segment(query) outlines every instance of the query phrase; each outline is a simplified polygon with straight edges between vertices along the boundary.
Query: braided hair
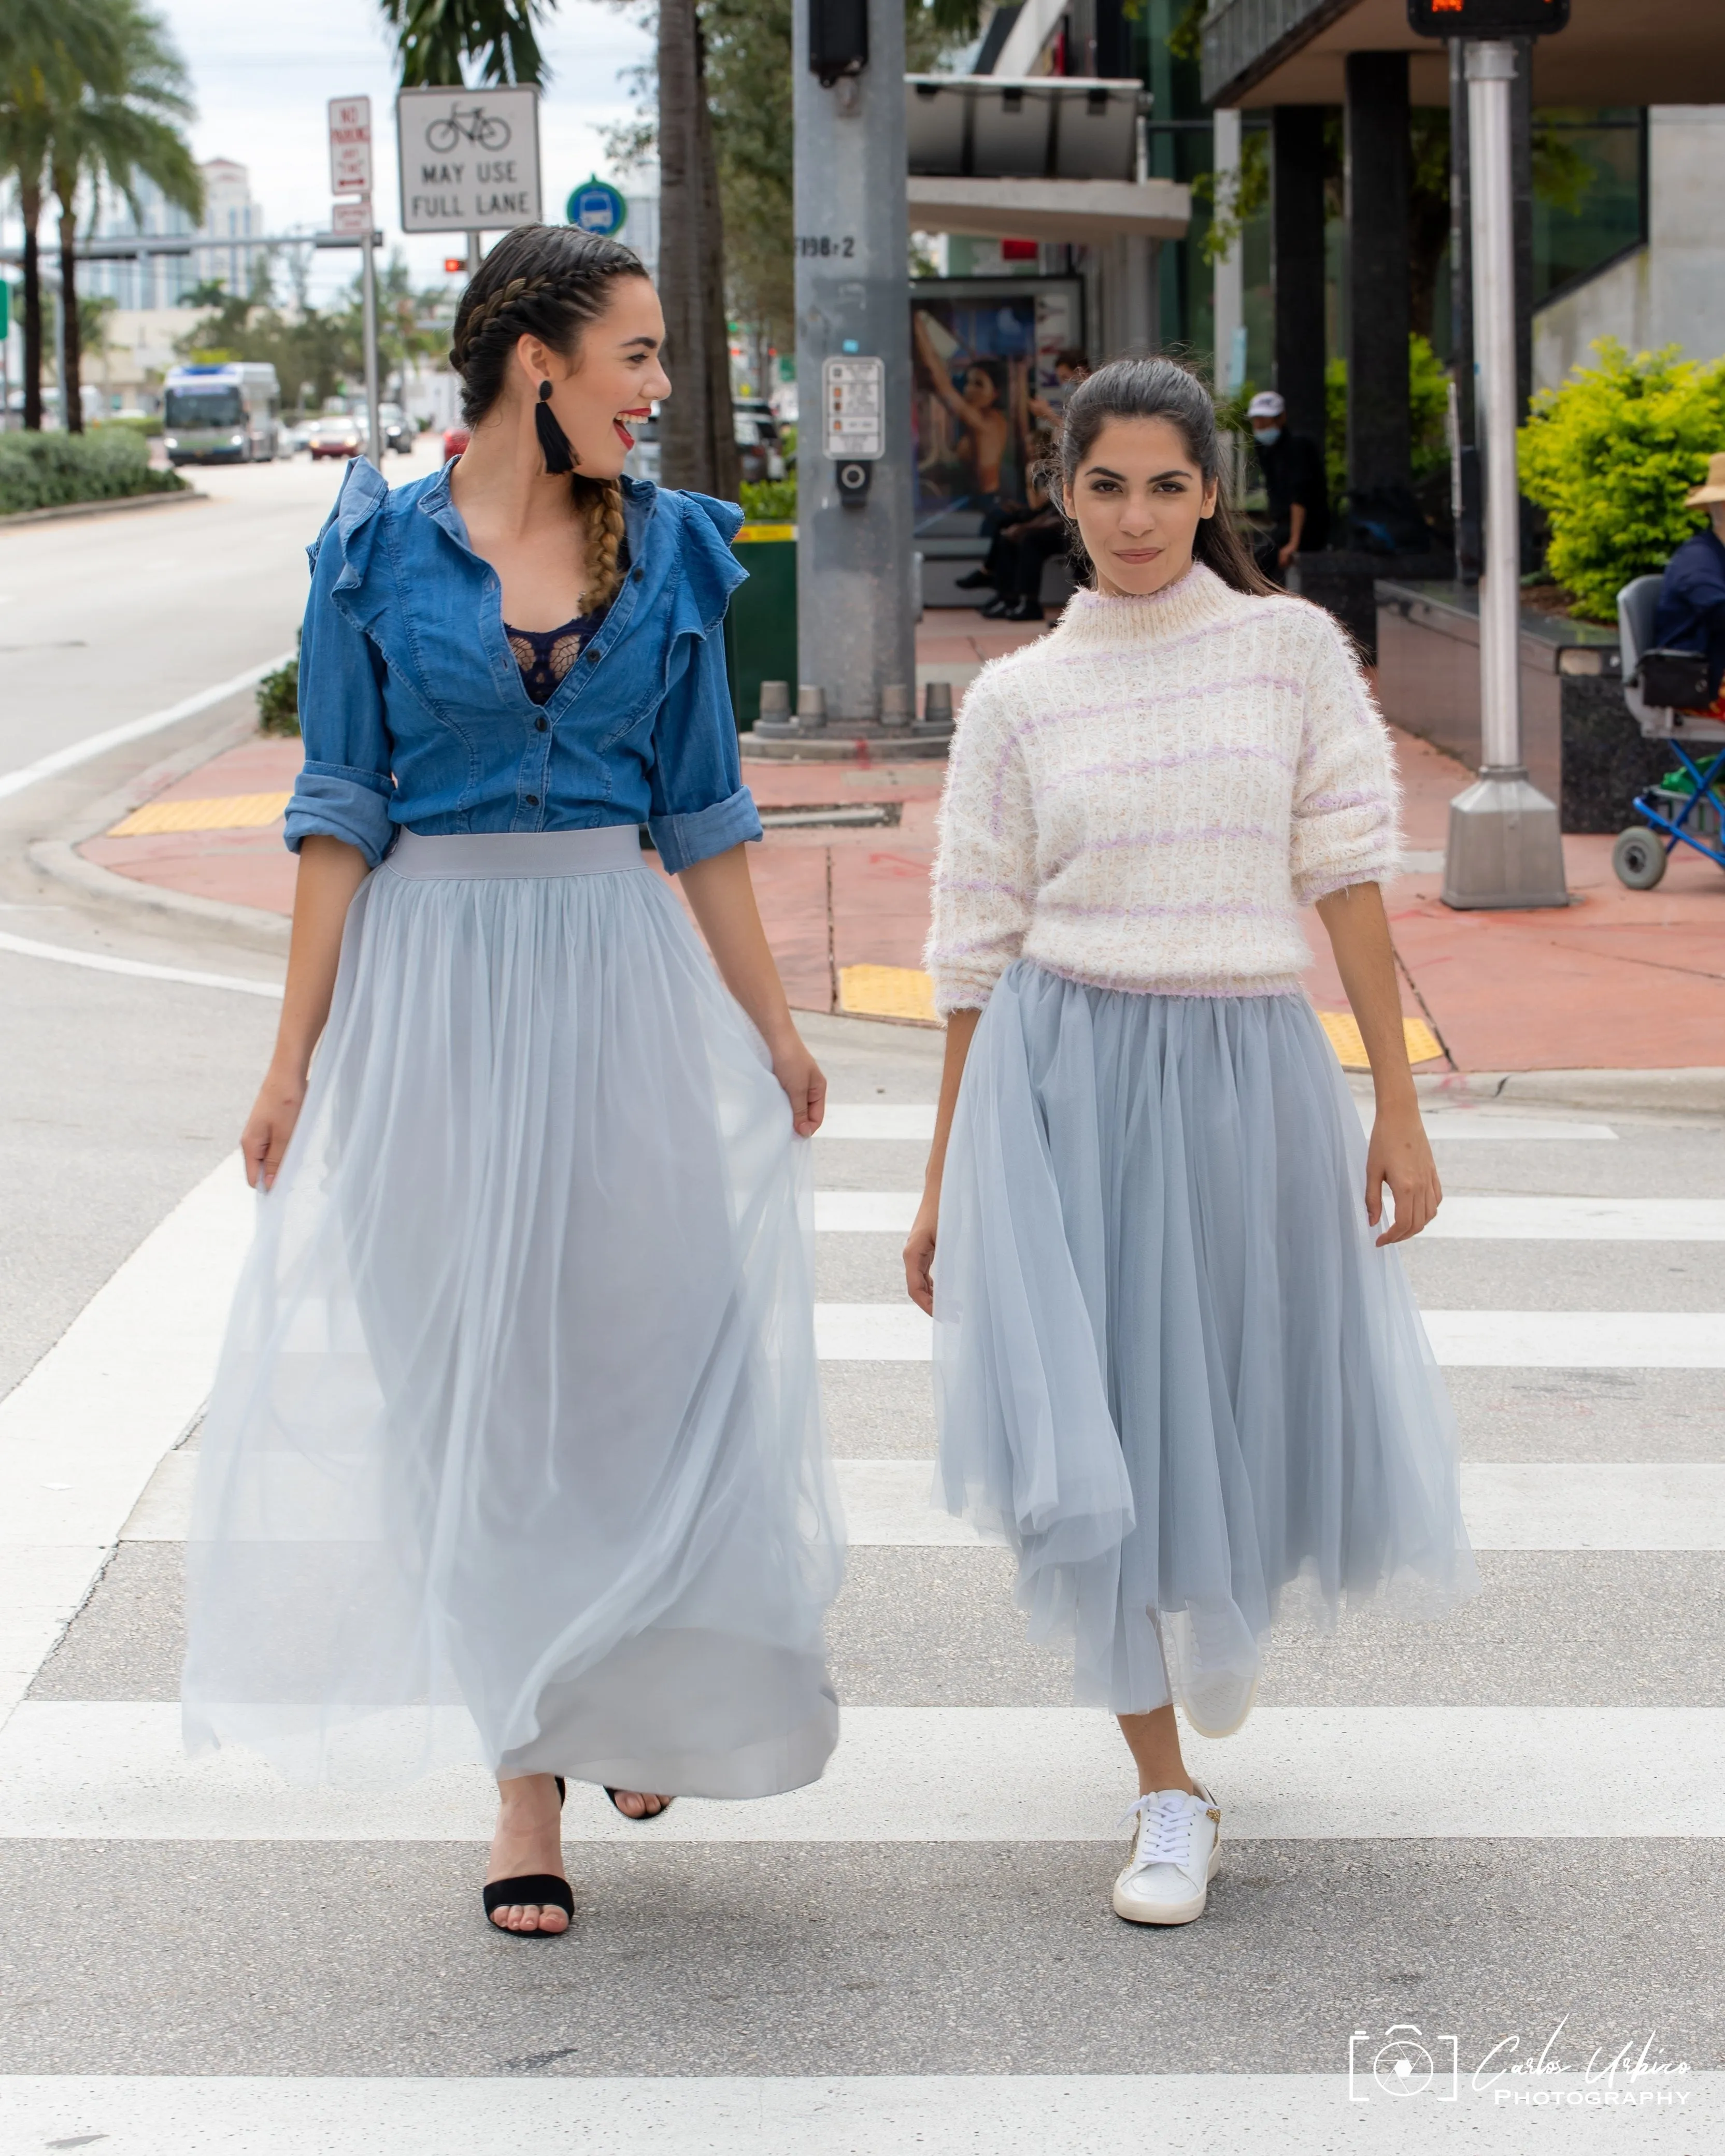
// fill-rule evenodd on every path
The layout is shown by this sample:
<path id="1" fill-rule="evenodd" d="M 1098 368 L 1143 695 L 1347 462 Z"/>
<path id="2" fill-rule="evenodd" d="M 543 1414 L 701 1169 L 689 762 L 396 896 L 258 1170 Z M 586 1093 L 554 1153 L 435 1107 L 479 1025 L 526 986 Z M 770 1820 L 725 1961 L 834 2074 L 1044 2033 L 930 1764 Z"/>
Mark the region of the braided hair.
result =
<path id="1" fill-rule="evenodd" d="M 512 229 L 487 255 L 464 292 L 457 311 L 449 359 L 462 381 L 461 412 L 470 428 L 482 420 L 501 398 L 517 340 L 533 335 L 561 353 L 572 351 L 585 328 L 606 311 L 611 286 L 619 277 L 647 275 L 639 257 L 619 243 L 568 227 L 528 225 Z M 588 580 L 583 609 L 591 612 L 608 603 L 620 583 L 619 563 L 624 529 L 621 489 L 616 481 L 594 480 L 577 471 L 571 475 L 572 491 L 584 527 Z"/>

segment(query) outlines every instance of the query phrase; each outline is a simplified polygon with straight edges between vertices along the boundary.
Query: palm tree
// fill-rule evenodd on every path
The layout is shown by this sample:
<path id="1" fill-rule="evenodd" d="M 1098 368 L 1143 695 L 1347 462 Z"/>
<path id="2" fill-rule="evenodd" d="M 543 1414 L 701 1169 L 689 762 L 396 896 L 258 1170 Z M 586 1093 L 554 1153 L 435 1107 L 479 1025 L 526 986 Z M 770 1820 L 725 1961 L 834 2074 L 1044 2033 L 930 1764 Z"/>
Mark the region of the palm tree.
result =
<path id="1" fill-rule="evenodd" d="M 463 85 L 470 63 L 477 82 L 536 85 L 545 80 L 546 69 L 537 41 L 536 22 L 553 8 L 556 0 L 379 0 L 385 19 L 395 29 L 403 88 Z"/>
<path id="2" fill-rule="evenodd" d="M 52 108 L 48 157 L 49 178 L 58 204 L 63 306 L 63 403 L 68 429 L 82 431 L 80 344 L 76 292 L 77 198 L 85 182 L 98 198 L 105 184 L 125 196 L 140 227 L 143 218 L 137 184 L 141 177 L 153 182 L 170 203 L 198 217 L 203 207 L 203 181 L 177 123 L 193 115 L 187 71 L 162 21 L 136 0 L 90 0 L 106 23 L 111 44 L 110 64 L 86 76 L 76 95 Z"/>
<path id="3" fill-rule="evenodd" d="M 10 174 L 17 190 L 23 231 L 23 418 L 26 429 L 39 430 L 42 423 L 43 312 L 38 232 L 46 198 L 51 116 L 90 77 L 112 71 L 119 59 L 112 28 L 100 0 L 7 0 L 0 10 L 0 174 Z"/>
<path id="4" fill-rule="evenodd" d="M 658 146 L 660 179 L 660 294 L 665 316 L 667 361 L 677 388 L 660 416 L 661 466 L 665 484 L 735 500 L 740 475 L 732 418 L 724 276 L 724 240 L 713 131 L 706 80 L 704 41 L 696 0 L 658 0 Z"/>

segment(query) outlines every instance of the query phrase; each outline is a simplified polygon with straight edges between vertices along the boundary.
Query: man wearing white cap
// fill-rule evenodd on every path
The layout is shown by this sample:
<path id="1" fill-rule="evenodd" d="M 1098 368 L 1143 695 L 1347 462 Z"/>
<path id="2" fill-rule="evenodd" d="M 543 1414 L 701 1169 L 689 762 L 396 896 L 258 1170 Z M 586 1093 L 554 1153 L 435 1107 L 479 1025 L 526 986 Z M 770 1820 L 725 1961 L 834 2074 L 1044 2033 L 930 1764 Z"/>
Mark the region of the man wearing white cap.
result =
<path id="1" fill-rule="evenodd" d="M 1252 397 L 1246 411 L 1264 477 L 1272 522 L 1272 534 L 1259 542 L 1255 550 L 1260 568 L 1278 583 L 1296 553 L 1323 548 L 1328 540 L 1329 506 L 1323 458 L 1318 445 L 1307 436 L 1289 431 L 1285 425 L 1286 402 L 1277 392 L 1266 389 Z"/>
<path id="2" fill-rule="evenodd" d="M 1664 572 L 1654 626 L 1655 643 L 1661 649 L 1706 652 L 1708 694 L 1717 707 L 1725 670 L 1725 452 L 1710 456 L 1706 481 L 1685 496 L 1685 507 L 1707 509 L 1709 522 L 1678 547 Z"/>

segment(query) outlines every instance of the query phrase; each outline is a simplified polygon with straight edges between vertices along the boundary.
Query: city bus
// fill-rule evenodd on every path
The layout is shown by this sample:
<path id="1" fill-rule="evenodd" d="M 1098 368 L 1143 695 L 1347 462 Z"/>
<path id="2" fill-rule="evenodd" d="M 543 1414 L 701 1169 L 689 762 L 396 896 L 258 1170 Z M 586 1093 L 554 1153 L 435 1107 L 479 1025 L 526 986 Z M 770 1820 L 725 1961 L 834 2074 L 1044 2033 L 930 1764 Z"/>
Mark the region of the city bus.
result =
<path id="1" fill-rule="evenodd" d="M 178 365 L 166 376 L 164 406 L 164 449 L 174 466 L 191 462 L 269 460 L 290 453 L 280 419 L 280 393 L 275 368 L 268 363 L 220 362 Z"/>

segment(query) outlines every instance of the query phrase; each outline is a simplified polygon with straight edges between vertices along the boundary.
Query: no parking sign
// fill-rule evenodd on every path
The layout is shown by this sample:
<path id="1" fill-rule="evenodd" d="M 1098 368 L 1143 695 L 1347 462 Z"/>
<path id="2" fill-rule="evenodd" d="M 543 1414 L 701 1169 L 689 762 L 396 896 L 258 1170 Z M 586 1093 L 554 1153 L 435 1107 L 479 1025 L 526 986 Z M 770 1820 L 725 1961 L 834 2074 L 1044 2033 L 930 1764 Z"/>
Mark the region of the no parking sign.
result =
<path id="1" fill-rule="evenodd" d="M 567 222 L 579 230 L 614 238 L 622 230 L 627 218 L 627 201 L 615 187 L 593 176 L 571 192 L 566 205 Z"/>

